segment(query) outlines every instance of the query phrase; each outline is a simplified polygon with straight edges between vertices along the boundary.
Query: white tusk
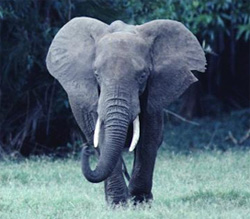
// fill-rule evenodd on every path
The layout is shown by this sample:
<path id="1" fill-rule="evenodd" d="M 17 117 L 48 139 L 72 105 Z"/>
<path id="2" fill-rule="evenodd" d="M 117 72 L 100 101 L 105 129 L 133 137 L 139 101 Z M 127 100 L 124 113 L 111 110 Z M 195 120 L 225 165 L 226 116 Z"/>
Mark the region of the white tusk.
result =
<path id="1" fill-rule="evenodd" d="M 94 147 L 97 148 L 99 143 L 99 139 L 100 129 L 101 123 L 99 117 L 98 117 L 95 128 L 94 135 Z"/>
<path id="2" fill-rule="evenodd" d="M 133 122 L 133 135 L 131 144 L 129 148 L 129 151 L 132 152 L 135 148 L 138 142 L 140 135 L 140 125 L 139 116 L 137 116 L 135 120 Z"/>

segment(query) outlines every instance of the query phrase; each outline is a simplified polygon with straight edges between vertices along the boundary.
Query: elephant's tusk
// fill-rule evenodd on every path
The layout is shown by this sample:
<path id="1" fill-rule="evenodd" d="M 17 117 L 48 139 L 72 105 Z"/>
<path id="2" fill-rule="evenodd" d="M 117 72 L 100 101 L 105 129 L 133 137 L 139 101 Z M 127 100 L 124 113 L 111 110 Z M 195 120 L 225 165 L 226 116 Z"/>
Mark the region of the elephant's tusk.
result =
<path id="1" fill-rule="evenodd" d="M 140 125 L 139 116 L 137 116 L 135 120 L 133 122 L 133 135 L 131 144 L 129 148 L 129 151 L 132 152 L 135 148 L 138 142 L 140 135 Z"/>
<path id="2" fill-rule="evenodd" d="M 99 143 L 99 139 L 100 129 L 101 123 L 99 117 L 98 117 L 95 128 L 94 135 L 94 147 L 97 148 Z"/>

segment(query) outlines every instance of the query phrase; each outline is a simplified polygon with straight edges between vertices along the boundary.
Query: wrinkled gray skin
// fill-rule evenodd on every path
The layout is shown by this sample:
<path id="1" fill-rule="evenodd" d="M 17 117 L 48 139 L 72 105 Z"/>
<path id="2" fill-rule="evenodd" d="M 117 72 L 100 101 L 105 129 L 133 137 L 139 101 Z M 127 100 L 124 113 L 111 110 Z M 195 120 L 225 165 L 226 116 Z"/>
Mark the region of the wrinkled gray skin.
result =
<path id="1" fill-rule="evenodd" d="M 206 62 L 203 51 L 194 35 L 179 22 L 168 20 L 157 20 L 138 26 L 128 25 L 120 21 L 115 21 L 110 26 L 95 19 L 84 17 L 80 17 L 72 20 L 62 27 L 55 37 L 49 49 L 46 61 L 48 70 L 61 84 L 67 92 L 72 111 L 78 124 L 85 136 L 89 146 L 93 146 L 93 137 L 97 116 L 101 121 L 101 127 L 99 144 L 100 156 L 96 168 L 91 170 L 89 164 L 89 155 L 85 147 L 82 153 L 82 167 L 83 173 L 88 180 L 95 183 L 105 181 L 105 192 L 107 202 L 115 204 L 125 202 L 129 196 L 139 202 L 152 199 L 152 178 L 157 150 L 162 143 L 163 127 L 163 108 L 180 96 L 196 79 L 190 70 L 204 71 Z M 132 123 L 138 114 L 140 119 L 140 138 L 134 153 L 135 157 L 131 179 L 127 188 L 122 172 L 122 150 L 130 144 L 132 136 Z"/>

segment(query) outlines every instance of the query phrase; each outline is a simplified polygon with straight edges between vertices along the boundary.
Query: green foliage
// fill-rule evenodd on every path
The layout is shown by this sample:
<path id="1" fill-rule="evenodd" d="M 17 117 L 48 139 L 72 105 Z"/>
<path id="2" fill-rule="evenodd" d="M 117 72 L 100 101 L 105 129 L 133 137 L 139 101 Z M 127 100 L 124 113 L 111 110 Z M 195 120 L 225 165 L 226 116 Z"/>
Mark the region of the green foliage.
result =
<path id="1" fill-rule="evenodd" d="M 222 31 L 230 35 L 230 25 L 232 22 L 237 33 L 237 39 L 243 37 L 247 41 L 249 40 L 250 28 L 249 30 L 250 16 L 249 12 L 250 10 L 250 5 L 248 1 L 220 0 L 200 0 L 202 1 L 194 0 L 190 1 L 186 0 L 159 0 L 155 1 L 131 0 L 126 2 L 125 8 L 128 15 L 127 19 L 132 23 L 140 24 L 155 19 L 171 19 L 180 21 L 184 24 L 194 33 L 200 36 L 201 39 L 210 41 L 210 43 L 214 41 L 218 31 Z"/>
<path id="2" fill-rule="evenodd" d="M 180 153 L 192 153 L 201 150 L 209 150 L 213 149 L 225 151 L 231 149 L 244 149 L 250 147 L 250 137 L 248 137 L 240 143 L 244 136 L 247 136 L 250 131 L 250 109 L 245 109 L 247 110 L 235 111 L 228 114 L 216 112 L 217 116 L 215 117 L 209 117 L 209 116 L 199 119 L 194 120 L 200 125 L 198 126 L 185 122 L 177 121 L 181 123 L 176 126 L 177 119 L 169 115 L 166 117 L 165 130 L 164 141 L 165 139 L 165 148 L 171 152 Z M 233 141 L 232 137 L 229 136 L 232 135 L 237 141 L 237 143 Z"/>
<path id="3" fill-rule="evenodd" d="M 66 110 L 64 103 L 65 99 L 61 92 L 57 92 L 58 88 L 51 77 L 46 73 L 45 58 L 48 46 L 61 25 L 61 22 L 66 22 L 65 16 L 65 12 L 60 10 L 59 6 L 53 1 L 40 2 L 38 1 L 20 1 L 2 1 L 0 9 L 1 25 L 0 24 L 1 34 L 1 92 L 4 94 L 1 99 L 1 107 L 0 111 L 1 125 L 0 143 L 4 146 L 8 144 L 7 150 L 19 150 L 23 145 L 26 139 L 35 139 L 38 128 L 46 128 L 49 132 L 49 125 L 51 121 L 46 120 L 53 120 L 59 110 L 61 113 Z M 49 16 L 50 9 L 58 18 L 59 22 Z M 32 141 L 33 145 L 36 142 Z"/>
<path id="4" fill-rule="evenodd" d="M 104 199 L 103 184 L 93 184 L 86 181 L 83 177 L 79 168 L 79 162 L 71 159 L 53 161 L 52 159 L 44 158 L 38 158 L 26 160 L 18 163 L 12 161 L 0 162 L 0 218 L 8 219 L 13 218 L 86 218 L 92 219 L 107 218 L 142 218 L 233 218 L 248 218 L 250 211 L 249 207 L 250 203 L 250 193 L 249 184 L 250 174 L 249 170 L 250 160 L 249 161 L 250 151 L 240 151 L 223 153 L 215 151 L 214 152 L 196 153 L 188 156 L 182 155 L 170 155 L 167 153 L 161 153 L 157 160 L 154 176 L 153 192 L 154 196 L 154 201 L 151 207 L 143 206 L 134 207 L 130 203 L 127 209 L 121 208 L 114 210 L 107 207 Z M 132 161 L 131 157 L 127 157 L 126 161 L 132 166 Z"/>

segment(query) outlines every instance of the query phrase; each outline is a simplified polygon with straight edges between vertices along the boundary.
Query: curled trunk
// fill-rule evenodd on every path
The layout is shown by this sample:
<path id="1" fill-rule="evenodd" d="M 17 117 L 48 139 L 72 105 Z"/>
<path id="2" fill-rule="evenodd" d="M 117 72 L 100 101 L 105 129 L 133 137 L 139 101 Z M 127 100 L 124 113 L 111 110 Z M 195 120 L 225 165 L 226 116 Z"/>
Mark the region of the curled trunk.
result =
<path id="1" fill-rule="evenodd" d="M 82 171 L 87 180 L 94 183 L 97 183 L 102 181 L 109 177 L 121 155 L 126 139 L 129 122 L 129 114 L 128 107 L 113 105 L 109 106 L 111 107 L 107 107 L 106 119 L 103 122 L 104 140 L 100 146 L 101 151 L 98 163 L 95 169 L 91 170 L 89 163 L 89 157 L 88 153 L 82 153 Z"/>

